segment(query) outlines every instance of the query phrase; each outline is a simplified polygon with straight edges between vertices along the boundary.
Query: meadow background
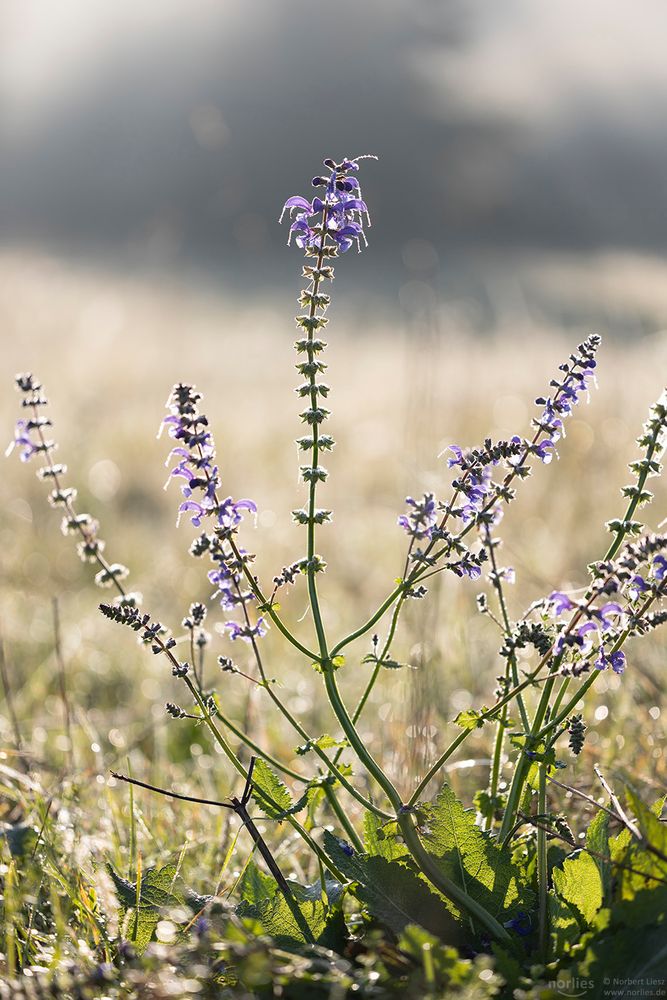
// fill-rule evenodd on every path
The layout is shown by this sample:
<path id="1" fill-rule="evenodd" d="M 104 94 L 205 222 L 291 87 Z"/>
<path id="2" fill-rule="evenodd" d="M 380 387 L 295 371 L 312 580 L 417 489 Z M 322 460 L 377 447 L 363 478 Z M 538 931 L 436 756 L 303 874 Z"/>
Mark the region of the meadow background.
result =
<path id="1" fill-rule="evenodd" d="M 368 252 L 339 261 L 328 334 L 334 451 L 323 495 L 336 514 L 317 546 L 330 564 L 321 592 L 328 628 L 342 634 L 372 611 L 401 571 L 405 540 L 395 521 L 407 494 L 447 493 L 446 446 L 528 431 L 533 402 L 577 343 L 592 331 L 602 335 L 598 389 L 569 422 L 559 461 L 535 471 L 502 523 L 502 560 L 518 572 L 510 597 L 513 616 L 553 589 L 584 586 L 587 563 L 606 549 L 605 519 L 620 515 L 637 433 L 667 371 L 667 280 L 662 116 L 667 76 L 658 40 L 666 12 L 648 0 L 631 12 L 621 3 L 508 4 L 501 23 L 491 4 L 367 3 L 316 7 L 293 0 L 283 5 L 198 2 L 129 6 L 65 0 L 55 11 L 11 0 L 3 9 L 0 84 L 5 113 L 0 180 L 0 427 L 9 442 L 19 402 L 11 387 L 14 372 L 32 370 L 45 384 L 68 483 L 79 488 L 79 506 L 100 519 L 109 557 L 127 564 L 150 612 L 176 629 L 191 602 L 208 596 L 205 567 L 186 553 L 195 529 L 174 526 L 178 490 L 162 491 L 167 444 L 155 436 L 172 383 L 192 380 L 204 394 L 228 493 L 256 499 L 260 518 L 242 534 L 265 581 L 302 553 L 305 538 L 288 513 L 303 502 L 294 437 L 300 434 L 291 342 L 301 260 L 275 222 L 284 198 L 307 188 L 323 156 L 375 152 L 381 160 L 364 164 L 362 184 L 374 218 Z M 181 695 L 164 664 L 100 618 L 88 567 L 79 563 L 31 467 L 11 460 L 0 474 L 0 632 L 9 700 L 0 701 L 1 820 L 37 823 L 51 800 L 70 863 L 110 859 L 125 870 L 137 848 L 153 863 L 172 858 L 187 843 L 185 869 L 199 891 L 214 891 L 224 855 L 226 816 L 135 795 L 136 843 L 128 841 L 128 795 L 107 774 L 115 765 L 149 781 L 216 798 L 235 787 L 228 768 L 195 725 L 168 721 L 163 705 Z M 490 700 L 499 668 L 495 627 L 475 611 L 479 585 L 442 578 L 406 617 L 395 651 L 411 668 L 384 674 L 364 715 L 363 737 L 407 791 L 450 737 L 447 725 L 460 710 Z M 587 748 L 565 779 L 589 791 L 594 760 L 656 792 L 664 788 L 664 643 L 659 634 L 629 650 L 626 676 L 601 676 L 589 699 Z M 305 715 L 313 732 L 333 731 L 320 679 L 271 633 L 266 641 L 268 675 L 279 677 L 289 708 Z M 290 759 L 298 741 L 239 678 L 218 674 L 220 696 L 274 754 Z M 486 779 L 487 730 L 472 736 L 449 776 L 464 799 Z M 349 702 L 364 684 L 363 644 L 350 647 L 344 687 Z M 306 608 L 301 584 L 283 600 L 286 618 L 296 624 Z M 652 526 L 667 515 L 665 484 L 656 484 Z M 299 873 L 289 838 L 278 837 L 277 856 Z M 229 644 L 216 634 L 206 673 Z M 231 889 L 244 848 L 221 881 Z M 60 647 L 54 637 L 53 599 L 57 599 Z M 65 737 L 64 710 L 71 715 L 72 746 Z"/>

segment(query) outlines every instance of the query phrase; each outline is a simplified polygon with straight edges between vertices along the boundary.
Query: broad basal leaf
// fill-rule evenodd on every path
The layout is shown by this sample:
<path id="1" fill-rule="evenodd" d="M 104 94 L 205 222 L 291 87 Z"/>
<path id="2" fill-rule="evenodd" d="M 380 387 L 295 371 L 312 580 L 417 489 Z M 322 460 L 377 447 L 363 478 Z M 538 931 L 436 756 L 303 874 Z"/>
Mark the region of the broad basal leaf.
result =
<path id="1" fill-rule="evenodd" d="M 253 860 L 249 860 L 237 888 L 242 901 L 254 905 L 263 903 L 274 896 L 278 890 L 278 885 L 273 877 L 265 874 L 260 870 Z"/>
<path id="2" fill-rule="evenodd" d="M 609 825 L 610 817 L 608 813 L 601 810 L 596 815 L 588 828 L 586 835 L 586 846 L 591 852 L 599 871 L 602 885 L 603 901 L 608 898 L 611 886 L 612 868 L 610 859 L 609 832 Z"/>
<path id="3" fill-rule="evenodd" d="M 357 883 L 356 895 L 367 907 L 370 914 L 398 934 L 411 923 L 418 924 L 449 943 L 460 939 L 460 932 L 440 897 L 433 893 L 422 879 L 402 862 L 355 852 L 331 833 L 325 832 L 325 849 L 336 865 L 348 879 Z"/>
<path id="4" fill-rule="evenodd" d="M 571 906 L 586 924 L 591 924 L 602 904 L 603 898 L 602 881 L 599 869 L 594 859 L 585 851 L 576 851 L 564 861 L 562 869 L 554 868 L 552 872 L 553 885 L 558 896 Z"/>
<path id="5" fill-rule="evenodd" d="M 396 860 L 409 854 L 403 840 L 399 837 L 396 821 L 383 823 L 378 817 L 368 811 L 364 817 L 364 845 L 368 854 L 382 857 L 389 861 Z"/>
<path id="6" fill-rule="evenodd" d="M 178 875 L 176 865 L 168 865 L 160 869 L 150 868 L 144 872 L 141 881 L 139 895 L 139 903 L 137 907 L 137 885 L 119 875 L 109 863 L 105 867 L 113 881 L 121 907 L 125 914 L 125 933 L 139 952 L 143 951 L 150 940 L 164 910 L 185 905 L 195 912 L 207 905 L 212 900 L 211 896 L 200 896 L 187 889 Z"/>
<path id="7" fill-rule="evenodd" d="M 469 895 L 480 903 L 493 915 L 498 917 L 521 910 L 528 911 L 532 909 L 534 898 L 524 871 L 512 859 L 508 851 L 502 849 L 475 824 L 473 813 L 465 810 L 449 786 L 444 785 L 435 802 L 421 806 L 425 815 L 423 840 L 426 847 L 436 859 L 445 874 Z"/>
<path id="8" fill-rule="evenodd" d="M 236 909 L 238 916 L 257 920 L 263 932 L 271 937 L 276 944 L 285 946 L 310 943 L 305 932 L 306 925 L 316 944 L 329 948 L 341 948 L 345 935 L 345 922 L 340 907 L 331 905 L 332 900 L 340 900 L 343 887 L 332 879 L 326 889 L 327 902 L 322 899 L 322 886 L 318 883 L 312 886 L 301 886 L 296 883 L 289 883 L 301 917 L 301 921 L 288 903 L 284 895 L 278 888 L 274 895 L 254 904 L 244 901 Z"/>

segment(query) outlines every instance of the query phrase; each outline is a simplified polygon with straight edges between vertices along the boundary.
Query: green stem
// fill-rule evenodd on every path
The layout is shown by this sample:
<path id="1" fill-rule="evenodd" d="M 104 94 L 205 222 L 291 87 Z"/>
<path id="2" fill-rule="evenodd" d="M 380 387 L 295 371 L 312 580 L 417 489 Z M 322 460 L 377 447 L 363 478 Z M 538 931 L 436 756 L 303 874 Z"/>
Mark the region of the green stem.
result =
<path id="1" fill-rule="evenodd" d="M 444 874 L 437 862 L 425 849 L 420 840 L 412 817 L 404 811 L 398 818 L 398 824 L 407 847 L 422 871 L 428 879 L 437 889 L 463 909 L 471 917 L 486 929 L 493 938 L 506 945 L 511 943 L 510 935 L 504 927 L 480 904 L 469 896 L 463 889 Z"/>
<path id="2" fill-rule="evenodd" d="M 543 825 L 547 812 L 546 773 L 546 763 L 541 763 L 539 769 L 538 814 L 542 819 L 542 823 L 537 827 L 537 866 L 539 903 L 538 908 L 539 936 L 539 947 L 543 960 L 546 961 L 548 938 L 548 867 L 547 844 L 547 828 Z"/>
<path id="3" fill-rule="evenodd" d="M 531 763 L 525 751 L 530 750 L 539 743 L 539 735 L 549 704 L 551 693 L 556 680 L 561 657 L 557 656 L 550 675 L 546 680 L 530 731 L 527 735 L 526 745 L 521 749 L 516 764 L 499 836 L 502 841 L 506 841 L 514 827 Z"/>
<path id="4" fill-rule="evenodd" d="M 487 824 L 485 822 L 485 829 L 489 830 L 493 830 L 494 825 L 495 803 L 498 791 L 505 729 L 506 727 L 507 711 L 504 707 L 497 726 L 490 779 L 489 790 L 492 812 Z"/>
<path id="5" fill-rule="evenodd" d="M 363 764 L 380 786 L 396 811 L 397 821 L 407 847 L 420 869 L 433 885 L 458 905 L 471 917 L 479 922 L 497 940 L 509 943 L 509 934 L 487 910 L 444 874 L 437 862 L 425 849 L 421 843 L 409 810 L 403 805 L 395 787 L 374 759 L 359 736 L 338 691 L 333 667 L 328 663 L 324 673 L 327 691 L 333 709 L 347 737 Z"/>
<path id="6" fill-rule="evenodd" d="M 362 764 L 382 789 L 397 814 L 402 809 L 402 800 L 395 787 L 368 750 L 358 733 L 349 715 L 340 695 L 335 676 L 335 670 L 329 662 L 323 669 L 326 689 L 331 706 L 347 738 Z"/>
<path id="7" fill-rule="evenodd" d="M 394 637 L 400 613 L 402 606 L 405 601 L 405 595 L 402 594 L 397 603 L 392 618 L 389 631 L 385 643 L 374 667 L 368 682 L 352 714 L 352 720 L 355 725 L 361 715 L 376 682 L 380 672 L 382 663 L 387 655 Z M 337 752 L 333 763 L 337 763 L 344 749 L 340 748 Z"/>
<path id="8" fill-rule="evenodd" d="M 349 818 L 342 808 L 331 787 L 326 782 L 323 786 L 324 792 L 331 808 L 347 835 L 353 847 L 359 852 L 363 852 L 364 846 Z"/>
<path id="9" fill-rule="evenodd" d="M 325 765 L 330 773 L 335 777 L 344 788 L 367 809 L 372 811 L 382 818 L 387 819 L 392 817 L 376 807 L 363 796 L 336 766 L 336 761 L 332 762 L 312 738 L 275 692 L 265 672 L 263 661 L 257 642 L 252 634 L 251 623 L 246 604 L 241 601 L 245 621 L 251 636 L 251 644 L 261 679 L 260 686 L 264 688 L 279 711 L 303 740 L 311 745 L 312 749 Z M 241 595 L 240 588 L 237 583 L 236 588 L 239 598 Z M 268 759 L 266 754 L 259 750 L 260 755 Z M 248 740 L 241 736 L 249 746 Z M 285 767 L 278 765 L 284 772 Z M 308 780 L 299 776 L 299 780 Z M 335 792 L 331 790 L 334 797 Z"/>
<path id="10" fill-rule="evenodd" d="M 496 592 L 501 613 L 506 638 L 511 640 L 511 624 L 503 587 L 498 572 L 498 566 L 495 554 L 495 545 L 488 523 L 485 527 L 486 535 L 486 547 L 488 551 L 493 574 L 493 585 Z M 518 669 L 516 655 L 516 651 L 512 648 L 508 658 L 508 662 L 514 687 L 518 686 Z M 525 732 L 529 730 L 529 721 L 522 695 L 520 693 L 517 697 L 517 702 Z M 501 732 L 504 730 L 501 725 Z"/>
<path id="11" fill-rule="evenodd" d="M 312 455 L 311 464 L 311 476 L 309 484 L 307 537 L 307 575 L 309 596 L 321 659 L 325 660 L 328 656 L 327 644 L 316 585 L 316 567 L 314 563 L 315 549 L 315 521 L 317 480 L 314 473 L 319 464 L 319 425 L 317 420 L 313 420 L 311 424 Z M 312 280 L 312 296 L 309 311 L 310 324 L 307 329 L 308 353 L 309 363 L 314 361 L 313 341 L 314 337 L 314 325 L 317 309 L 317 298 L 321 279 L 320 275 L 327 243 L 328 206 L 325 205 L 322 216 L 322 228 L 316 270 Z M 310 404 L 313 411 L 318 409 L 317 371 L 311 371 L 308 377 L 310 385 Z"/>
<path id="12" fill-rule="evenodd" d="M 248 772 L 214 722 L 207 710 L 202 698 L 196 688 L 186 675 L 183 679 L 202 712 L 203 720 L 210 730 L 213 737 L 237 772 L 246 780 Z M 287 816 L 286 820 L 301 837 L 307 845 L 322 861 L 331 871 L 338 880 L 344 881 L 344 877 L 324 851 L 316 842 L 294 816 Z M 258 790 L 259 797 L 264 799 L 280 811 L 278 804 L 272 801 L 268 795 L 260 790 Z M 165 649 L 166 654 L 175 666 L 179 665 L 170 650 Z"/>

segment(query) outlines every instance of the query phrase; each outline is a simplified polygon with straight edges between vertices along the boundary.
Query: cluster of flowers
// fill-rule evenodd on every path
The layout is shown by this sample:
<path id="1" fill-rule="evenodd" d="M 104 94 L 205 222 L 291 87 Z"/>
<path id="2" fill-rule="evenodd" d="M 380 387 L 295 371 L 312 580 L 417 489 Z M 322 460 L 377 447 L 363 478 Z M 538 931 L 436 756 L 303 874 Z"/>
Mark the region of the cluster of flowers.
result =
<path id="1" fill-rule="evenodd" d="M 576 676 L 588 670 L 592 652 L 597 654 L 592 666 L 599 670 L 610 668 L 620 675 L 625 671 L 626 657 L 622 650 L 614 650 L 614 645 L 624 630 L 631 634 L 643 633 L 665 621 L 665 611 L 647 612 L 651 605 L 667 596 L 667 535 L 650 534 L 625 545 L 617 559 L 595 563 L 593 568 L 596 578 L 594 586 L 599 595 L 616 596 L 619 600 L 608 600 L 599 608 L 592 607 L 590 599 L 574 600 L 564 592 L 554 591 L 547 600 L 548 615 L 556 620 L 565 614 L 576 614 L 581 623 L 570 629 L 562 626 L 554 647 L 555 655 L 565 656 L 569 649 L 573 654 L 562 670 Z"/>
<path id="2" fill-rule="evenodd" d="M 563 378 L 551 380 L 550 386 L 555 390 L 552 396 L 536 398 L 536 404 L 543 407 L 541 415 L 531 421 L 536 433 L 530 441 L 515 435 L 508 441 L 493 442 L 487 439 L 482 447 L 465 451 L 456 445 L 449 446 L 454 457 L 448 459 L 448 468 L 460 468 L 460 475 L 452 483 L 456 495 L 465 497 L 463 504 L 449 510 L 452 515 L 461 519 L 465 524 L 492 509 L 496 500 L 510 501 L 514 494 L 507 486 L 513 477 L 526 478 L 530 473 L 529 460 L 532 455 L 548 465 L 556 454 L 556 443 L 564 434 L 564 419 L 571 414 L 582 393 L 588 391 L 595 378 L 594 372 L 596 365 L 595 355 L 600 345 L 600 338 L 593 334 L 579 346 L 566 363 L 559 366 Z M 507 473 L 502 483 L 495 483 L 492 478 L 492 468 L 502 464 Z"/>
<path id="3" fill-rule="evenodd" d="M 174 478 L 185 480 L 181 487 L 184 499 L 179 506 L 177 524 L 184 513 L 188 513 L 194 526 L 199 528 L 206 519 L 212 530 L 202 532 L 189 549 L 194 556 L 200 557 L 207 553 L 214 567 L 207 576 L 214 589 L 212 596 L 226 612 L 235 610 L 253 600 L 253 592 L 244 587 L 244 570 L 255 557 L 236 545 L 233 539 L 246 513 L 257 514 L 256 504 L 250 499 L 235 500 L 230 496 L 220 500 L 221 481 L 216 460 L 215 444 L 205 415 L 199 411 L 200 393 L 191 385 L 179 383 L 174 386 L 167 402 L 169 413 L 162 422 L 158 436 L 165 427 L 176 443 L 164 464 L 177 463 L 171 468 L 165 489 Z M 232 640 L 240 638 L 249 642 L 266 634 L 268 626 L 261 615 L 253 626 L 247 618 L 242 624 L 235 621 L 225 622 L 223 626 Z"/>
<path id="4" fill-rule="evenodd" d="M 137 607 L 112 605 L 103 603 L 98 606 L 100 611 L 107 619 L 128 627 L 137 632 L 142 632 L 141 639 L 144 643 L 151 645 L 152 652 L 156 655 L 170 650 L 176 646 L 176 640 L 168 635 L 167 631 L 160 622 L 153 621 L 148 613 L 142 613 Z M 188 672 L 188 663 L 181 664 L 183 675 Z"/>
<path id="5" fill-rule="evenodd" d="M 298 247 L 318 255 L 328 236 L 330 240 L 330 251 L 324 256 L 335 256 L 337 252 L 345 252 L 354 245 L 360 250 L 362 241 L 366 245 L 364 230 L 364 219 L 370 226 L 370 218 L 366 204 L 362 199 L 358 180 L 348 174 L 359 171 L 359 159 L 370 158 L 366 156 L 344 160 L 339 164 L 331 159 L 324 159 L 324 165 L 330 172 L 328 177 L 317 176 L 312 179 L 312 185 L 317 188 L 324 188 L 323 197 L 317 196 L 310 201 L 302 196 L 293 196 L 286 201 L 279 219 L 281 223 L 286 212 L 292 217 L 296 214 L 290 226 L 288 246 L 293 236 Z"/>
<path id="6" fill-rule="evenodd" d="M 48 498 L 50 505 L 63 511 L 61 527 L 64 534 L 78 535 L 77 553 L 83 562 L 98 563 L 99 569 L 95 577 L 95 583 L 101 587 L 115 587 L 119 594 L 119 599 L 123 604 L 136 605 L 142 601 L 139 593 L 127 593 L 121 583 L 129 574 L 128 568 L 120 563 L 109 564 L 102 555 L 106 544 L 98 535 L 99 524 L 90 514 L 77 512 L 75 505 L 77 489 L 63 485 L 63 478 L 68 470 L 66 465 L 54 462 L 52 456 L 57 447 L 55 441 L 46 438 L 45 429 L 52 426 L 52 419 L 42 414 L 48 403 L 41 384 L 31 373 L 17 375 L 15 381 L 17 389 L 22 395 L 22 408 L 30 415 L 17 421 L 14 438 L 6 450 L 6 456 L 19 448 L 21 461 L 27 462 L 35 456 L 42 456 L 46 464 L 37 470 L 37 476 L 52 485 Z"/>
<path id="7" fill-rule="evenodd" d="M 450 553 L 452 544 L 456 536 L 444 531 L 443 526 L 448 518 L 458 519 L 465 528 L 474 524 L 490 526 L 497 523 L 502 516 L 502 503 L 509 503 L 516 495 L 510 484 L 514 478 L 526 478 L 530 473 L 529 459 L 532 455 L 548 465 L 556 453 L 556 443 L 564 434 L 564 419 L 570 415 L 582 392 L 587 391 L 594 379 L 595 355 L 600 343 L 600 337 L 590 336 L 559 369 L 563 377 L 551 381 L 553 396 L 539 397 L 535 402 L 543 408 L 540 416 L 532 421 L 536 433 L 530 441 L 517 435 L 508 440 L 485 440 L 482 446 L 465 450 L 453 443 L 448 449 L 452 454 L 447 463 L 450 469 L 457 468 L 459 473 L 452 482 L 453 494 L 450 502 L 439 502 L 433 493 L 425 493 L 420 500 L 406 497 L 407 512 L 399 516 L 398 523 L 411 539 L 411 560 L 422 564 L 432 564 L 442 556 Z M 475 554 L 465 549 L 464 555 L 450 566 L 455 572 L 475 578 L 480 575 L 485 552 Z M 492 582 L 514 582 L 514 571 L 509 567 L 494 571 Z M 506 470 L 502 482 L 494 482 L 493 469 L 499 466 Z M 433 543 L 439 540 L 447 543 L 434 557 L 430 553 Z M 428 542 L 426 551 L 412 549 L 415 542 Z"/>
<path id="8" fill-rule="evenodd" d="M 425 493 L 419 501 L 412 497 L 405 498 L 409 510 L 404 514 L 399 516 L 398 523 L 411 538 L 409 558 L 414 567 L 425 568 L 432 567 L 441 562 L 441 568 L 450 570 L 460 577 L 478 579 L 482 571 L 482 563 L 488 558 L 483 548 L 474 553 L 458 538 L 447 531 L 439 524 L 442 507 L 436 500 L 433 493 Z M 423 597 L 426 593 L 424 587 L 410 589 L 408 593 L 413 597 Z M 428 541 L 428 544 L 424 550 L 414 542 Z M 435 542 L 440 542 L 444 545 L 440 550 L 434 551 Z M 445 555 L 455 557 L 445 562 L 440 561 Z"/>
<path id="9" fill-rule="evenodd" d="M 554 645 L 554 656 L 563 657 L 570 648 L 578 654 L 576 659 L 570 665 L 564 666 L 562 672 L 570 670 L 575 677 L 589 669 L 588 655 L 593 649 L 598 653 L 594 663 L 596 669 L 603 670 L 610 666 L 618 675 L 624 672 L 626 661 L 625 655 L 621 650 L 608 652 L 604 649 L 617 639 L 624 619 L 625 611 L 618 602 L 609 601 L 599 608 L 593 608 L 588 601 L 575 602 L 565 592 L 553 591 L 547 599 L 548 614 L 555 619 L 569 612 L 579 611 L 584 621 L 570 630 L 563 626 Z"/>

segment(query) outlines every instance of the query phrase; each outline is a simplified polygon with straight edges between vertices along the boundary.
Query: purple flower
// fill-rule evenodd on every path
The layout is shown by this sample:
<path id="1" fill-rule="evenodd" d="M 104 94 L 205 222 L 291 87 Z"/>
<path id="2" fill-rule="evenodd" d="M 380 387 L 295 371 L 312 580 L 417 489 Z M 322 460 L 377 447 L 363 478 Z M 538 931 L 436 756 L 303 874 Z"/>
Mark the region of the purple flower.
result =
<path id="1" fill-rule="evenodd" d="M 649 585 L 640 574 L 634 574 L 632 577 L 628 585 L 628 593 L 634 601 L 640 594 L 645 592 L 650 589 Z"/>
<path id="2" fill-rule="evenodd" d="M 554 617 L 559 617 L 565 610 L 572 610 L 575 606 L 568 596 L 564 592 L 554 591 L 549 596 L 548 603 L 552 605 L 552 613 Z"/>
<path id="3" fill-rule="evenodd" d="M 257 506 L 252 500 L 246 499 L 235 501 L 231 497 L 227 497 L 223 502 L 218 505 L 216 512 L 218 523 L 223 527 L 229 529 L 234 529 L 241 523 L 243 516 L 241 512 L 246 510 L 256 515 L 257 511 Z"/>
<path id="4" fill-rule="evenodd" d="M 623 610 L 619 604 L 615 602 L 608 602 L 601 608 L 590 612 L 592 616 L 598 619 L 602 624 L 604 628 L 610 628 L 613 626 L 613 622 L 609 616 L 612 615 L 623 615 Z"/>
<path id="5" fill-rule="evenodd" d="M 347 173 L 359 170 L 358 160 L 366 157 L 358 157 L 354 159 L 344 159 L 340 164 L 328 159 L 323 162 L 330 172 L 328 178 L 318 176 L 312 179 L 313 186 L 325 188 L 324 197 L 316 196 L 311 202 L 299 195 L 288 198 L 283 207 L 279 222 L 283 220 L 286 212 L 292 218 L 293 212 L 298 213 L 289 227 L 288 246 L 293 236 L 297 246 L 303 249 L 326 246 L 328 239 L 342 254 L 356 244 L 359 251 L 365 242 L 364 221 L 370 226 L 370 219 L 366 203 L 360 196 L 359 182 L 354 178 Z"/>
<path id="6" fill-rule="evenodd" d="M 517 916 L 505 922 L 504 927 L 522 937 L 528 936 L 531 932 L 532 928 L 532 923 L 530 915 L 525 911 L 518 911 Z"/>
<path id="7" fill-rule="evenodd" d="M 23 462 L 29 461 L 31 457 L 39 451 L 38 446 L 32 440 L 30 436 L 28 424 L 27 420 L 19 419 L 16 423 L 14 439 L 10 443 L 5 452 L 5 456 L 9 456 L 16 447 L 21 448 L 20 460 Z"/>
<path id="8" fill-rule="evenodd" d="M 225 622 L 223 628 L 229 631 L 229 638 L 233 641 L 240 639 L 248 643 L 252 642 L 255 638 L 261 638 L 268 632 L 268 626 L 262 616 L 257 619 L 256 626 L 242 625 L 234 621 Z"/>
<path id="9" fill-rule="evenodd" d="M 667 559 L 662 555 L 657 555 L 653 560 L 653 575 L 657 581 L 663 581 L 667 572 Z"/>
<path id="10" fill-rule="evenodd" d="M 411 497 L 406 497 L 406 504 L 413 508 L 406 514 L 399 516 L 397 523 L 413 538 L 419 540 L 426 538 L 430 539 L 438 519 L 436 501 L 433 493 L 425 493 L 421 500 L 416 500 Z"/>
<path id="11" fill-rule="evenodd" d="M 593 665 L 599 670 L 605 670 L 610 665 L 614 672 L 620 675 L 624 673 L 626 662 L 625 654 L 620 650 L 606 654 L 601 644 L 598 658 Z"/>
<path id="12" fill-rule="evenodd" d="M 178 509 L 177 526 L 179 526 L 181 514 L 188 511 L 193 511 L 194 513 L 191 519 L 192 526 L 199 527 L 201 524 L 201 520 L 208 512 L 206 508 L 201 504 L 193 500 L 188 499 L 181 504 Z"/>
<path id="13" fill-rule="evenodd" d="M 458 445 L 450 445 L 448 450 L 454 453 L 455 458 L 449 458 L 447 462 L 448 469 L 456 466 L 461 466 L 464 458 L 463 451 Z"/>
<path id="14" fill-rule="evenodd" d="M 544 464 L 550 464 L 554 457 L 557 453 L 555 447 L 554 441 L 550 439 L 545 439 L 533 446 L 532 451 Z"/>

